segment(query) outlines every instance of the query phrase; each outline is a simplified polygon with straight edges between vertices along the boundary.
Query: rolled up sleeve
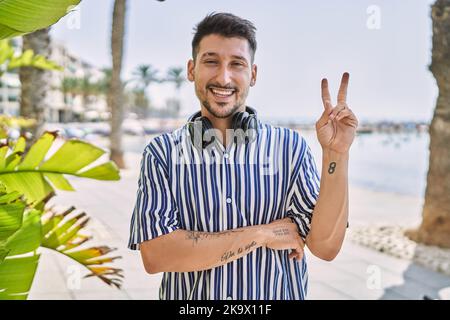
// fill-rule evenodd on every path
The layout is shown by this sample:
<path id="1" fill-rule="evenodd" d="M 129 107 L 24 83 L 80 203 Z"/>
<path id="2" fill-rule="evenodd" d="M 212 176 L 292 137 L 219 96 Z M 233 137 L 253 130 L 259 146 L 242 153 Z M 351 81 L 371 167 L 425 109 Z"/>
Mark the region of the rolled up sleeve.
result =
<path id="1" fill-rule="evenodd" d="M 151 151 L 147 148 L 144 152 L 141 162 L 141 167 L 135 204 L 131 219 L 128 248 L 138 251 L 140 243 L 169 233 L 178 229 L 179 225 L 178 211 L 175 199 L 172 194 L 168 177 L 164 167 L 156 157 L 152 155 Z"/>
<path id="2" fill-rule="evenodd" d="M 320 179 L 315 162 L 314 158 L 310 149 L 304 138 L 300 137 L 299 149 L 297 159 L 294 159 L 293 164 L 293 171 L 291 189 L 288 193 L 287 206 L 287 215 L 295 221 L 299 229 L 300 234 L 304 240 L 309 233 L 313 212 L 319 195 L 320 183 Z"/>

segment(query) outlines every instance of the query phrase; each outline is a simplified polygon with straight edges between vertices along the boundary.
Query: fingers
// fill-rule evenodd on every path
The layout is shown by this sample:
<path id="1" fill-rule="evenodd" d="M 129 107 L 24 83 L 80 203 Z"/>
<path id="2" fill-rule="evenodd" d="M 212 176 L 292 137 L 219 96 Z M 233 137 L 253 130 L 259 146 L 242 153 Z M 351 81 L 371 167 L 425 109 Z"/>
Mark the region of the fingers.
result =
<path id="1" fill-rule="evenodd" d="M 316 129 L 318 129 L 322 127 L 327 124 L 330 119 L 330 116 L 333 108 L 330 102 L 326 101 L 325 104 L 325 109 L 318 121 L 316 123 Z"/>
<path id="2" fill-rule="evenodd" d="M 326 78 L 323 78 L 321 82 L 321 87 L 323 106 L 324 104 L 325 110 L 327 107 L 327 103 L 326 105 L 327 100 L 331 105 L 331 98 L 328 86 L 328 82 Z"/>
<path id="3" fill-rule="evenodd" d="M 337 99 L 338 105 L 346 102 L 347 90 L 349 79 L 349 73 L 345 72 L 342 77 L 340 87 L 338 93 L 338 97 Z"/>
<path id="4" fill-rule="evenodd" d="M 339 114 L 345 110 L 349 110 L 348 109 L 346 105 L 347 104 L 343 104 L 339 105 L 334 108 L 333 109 L 330 115 L 330 119 L 332 120 L 338 116 Z"/>
<path id="5" fill-rule="evenodd" d="M 344 118 L 352 115 L 353 114 L 351 110 L 347 108 L 342 108 L 344 109 L 340 109 L 342 110 L 338 112 L 336 116 L 336 120 L 338 121 Z"/>

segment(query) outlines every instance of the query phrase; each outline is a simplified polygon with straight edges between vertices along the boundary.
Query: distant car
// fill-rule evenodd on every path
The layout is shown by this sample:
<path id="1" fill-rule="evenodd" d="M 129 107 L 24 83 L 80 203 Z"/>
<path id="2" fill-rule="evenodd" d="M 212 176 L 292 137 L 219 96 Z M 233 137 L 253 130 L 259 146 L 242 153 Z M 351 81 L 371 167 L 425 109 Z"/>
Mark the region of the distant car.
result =
<path id="1" fill-rule="evenodd" d="M 70 127 L 65 129 L 65 134 L 67 138 L 72 138 L 83 139 L 86 134 L 87 133 L 83 130 L 79 128 L 76 128 Z"/>
<path id="2" fill-rule="evenodd" d="M 125 119 L 125 120 L 123 123 L 123 130 L 125 134 L 136 135 L 144 135 L 145 133 L 144 129 L 140 121 L 135 120 L 131 119 Z"/>

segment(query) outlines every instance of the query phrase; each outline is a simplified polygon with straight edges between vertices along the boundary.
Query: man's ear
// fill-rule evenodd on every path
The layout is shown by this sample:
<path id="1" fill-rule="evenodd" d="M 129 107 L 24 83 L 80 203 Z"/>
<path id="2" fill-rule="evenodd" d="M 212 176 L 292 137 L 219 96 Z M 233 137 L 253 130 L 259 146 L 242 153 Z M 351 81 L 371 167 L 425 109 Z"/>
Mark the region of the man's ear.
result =
<path id="1" fill-rule="evenodd" d="M 252 74 L 251 79 L 250 86 L 254 86 L 256 84 L 257 72 L 257 66 L 258 65 L 254 64 L 252 66 Z"/>
<path id="2" fill-rule="evenodd" d="M 191 58 L 188 62 L 187 67 L 187 77 L 189 81 L 193 82 L 195 78 L 194 77 L 194 69 L 195 67 L 194 62 Z"/>

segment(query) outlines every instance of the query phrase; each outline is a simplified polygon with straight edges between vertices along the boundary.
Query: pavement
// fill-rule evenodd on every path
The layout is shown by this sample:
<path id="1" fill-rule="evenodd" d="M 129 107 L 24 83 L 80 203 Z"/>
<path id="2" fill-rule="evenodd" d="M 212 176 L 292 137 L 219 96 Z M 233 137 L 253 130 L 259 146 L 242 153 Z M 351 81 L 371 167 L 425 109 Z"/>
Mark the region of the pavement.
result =
<path id="1" fill-rule="evenodd" d="M 52 203 L 65 206 L 75 205 L 77 209 L 84 210 L 92 219 L 87 228 L 94 236 L 93 244 L 106 245 L 117 248 L 114 255 L 121 255 L 122 259 L 116 260 L 113 265 L 124 270 L 123 286 L 120 290 L 113 287 L 109 287 L 97 278 L 80 278 L 89 272 L 71 259 L 44 248 L 28 299 L 80 299 L 84 300 L 97 299 L 104 300 L 127 299 L 157 299 L 162 274 L 150 275 L 146 273 L 141 262 L 140 252 L 127 249 L 129 230 L 129 223 L 135 200 L 140 158 L 140 154 L 126 153 L 127 169 L 121 172 L 122 180 L 115 182 L 109 182 L 75 178 L 69 178 L 77 192 L 58 192 Z M 309 273 L 308 299 L 337 299 L 341 300 L 354 299 L 402 299 L 422 299 L 425 294 L 434 299 L 450 298 L 450 277 L 425 268 L 406 260 L 402 260 L 350 242 L 346 239 L 338 257 L 330 262 L 320 260 L 306 250 Z M 400 223 L 413 226 L 419 223 L 423 199 L 412 197 L 372 191 L 349 185 L 350 203 L 350 226 L 372 223 Z"/>

